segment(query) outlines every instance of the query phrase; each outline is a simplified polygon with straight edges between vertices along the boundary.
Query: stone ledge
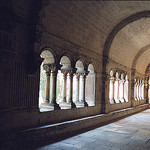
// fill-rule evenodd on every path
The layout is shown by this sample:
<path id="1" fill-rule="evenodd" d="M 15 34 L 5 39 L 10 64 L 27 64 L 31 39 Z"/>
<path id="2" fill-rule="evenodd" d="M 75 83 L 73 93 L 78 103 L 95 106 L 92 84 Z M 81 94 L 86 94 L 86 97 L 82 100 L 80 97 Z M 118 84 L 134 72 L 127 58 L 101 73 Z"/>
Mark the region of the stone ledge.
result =
<path id="1" fill-rule="evenodd" d="M 97 126 L 101 126 L 102 125 L 110 122 L 116 119 L 117 119 L 136 113 L 145 109 L 149 108 L 149 104 L 146 104 L 138 106 L 129 108 L 108 113 L 109 114 L 101 114 L 97 115 L 69 121 L 65 121 L 65 122 L 48 125 L 35 128 L 31 128 L 26 130 L 19 131 L 19 132 L 7 135 L 1 135 L 1 139 L 2 143 L 6 143 L 4 144 L 5 150 L 7 145 L 8 148 L 6 149 L 18 149 L 23 147 L 24 146 L 31 146 L 39 144 L 42 141 L 47 141 L 52 142 L 60 138 L 75 134 L 79 132 L 84 132 L 82 131 L 88 130 Z"/>

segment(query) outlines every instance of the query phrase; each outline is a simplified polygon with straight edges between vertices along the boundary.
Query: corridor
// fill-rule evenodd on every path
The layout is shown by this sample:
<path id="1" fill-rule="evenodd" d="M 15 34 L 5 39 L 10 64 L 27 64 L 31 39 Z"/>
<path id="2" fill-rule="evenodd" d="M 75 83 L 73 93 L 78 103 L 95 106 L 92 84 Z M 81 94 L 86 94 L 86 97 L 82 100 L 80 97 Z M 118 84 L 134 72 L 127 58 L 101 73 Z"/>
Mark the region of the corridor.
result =
<path id="1" fill-rule="evenodd" d="M 87 150 L 150 150 L 150 109 L 149 109 L 139 113 L 120 120 L 101 127 L 95 129 L 72 137 L 55 143 L 38 148 L 35 150 Z"/>

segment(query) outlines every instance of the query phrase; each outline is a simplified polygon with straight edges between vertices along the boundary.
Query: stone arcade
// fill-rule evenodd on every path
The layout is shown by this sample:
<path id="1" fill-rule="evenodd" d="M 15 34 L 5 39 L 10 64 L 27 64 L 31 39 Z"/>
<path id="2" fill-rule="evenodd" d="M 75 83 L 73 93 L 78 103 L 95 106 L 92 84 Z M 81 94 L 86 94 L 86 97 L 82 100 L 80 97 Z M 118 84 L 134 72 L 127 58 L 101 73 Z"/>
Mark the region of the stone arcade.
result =
<path id="1" fill-rule="evenodd" d="M 150 90 L 150 1 L 61 1 L 41 0 L 1 0 L 0 4 L 0 94 L 1 98 L 0 103 L 0 149 L 23 149 L 23 147 L 33 147 L 39 144 L 47 141 L 51 142 L 60 138 L 82 132 L 104 124 L 116 119 L 130 115 L 149 108 Z"/>

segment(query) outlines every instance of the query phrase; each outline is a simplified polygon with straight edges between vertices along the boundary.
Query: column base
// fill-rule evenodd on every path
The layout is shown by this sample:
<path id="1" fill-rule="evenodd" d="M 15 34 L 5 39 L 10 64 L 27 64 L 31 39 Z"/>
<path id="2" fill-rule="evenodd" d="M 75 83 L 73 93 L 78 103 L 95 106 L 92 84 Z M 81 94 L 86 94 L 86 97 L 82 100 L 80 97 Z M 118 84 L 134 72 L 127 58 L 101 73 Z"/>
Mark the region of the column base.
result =
<path id="1" fill-rule="evenodd" d="M 59 110 L 60 108 L 60 106 L 56 103 L 57 104 L 48 103 L 50 104 L 46 103 L 42 103 L 40 106 L 40 111 L 46 111 Z"/>
<path id="2" fill-rule="evenodd" d="M 71 104 L 66 102 L 60 102 L 59 105 L 61 108 L 62 109 L 71 109 Z"/>
<path id="3" fill-rule="evenodd" d="M 125 101 L 125 99 L 120 99 L 121 103 L 124 103 Z"/>
<path id="4" fill-rule="evenodd" d="M 75 104 L 77 108 L 82 107 L 88 107 L 88 105 L 86 101 L 79 101 L 75 102 Z"/>
<path id="5" fill-rule="evenodd" d="M 116 103 L 114 99 L 110 99 L 109 101 L 111 105 L 112 104 Z"/>
<path id="6" fill-rule="evenodd" d="M 121 103 L 121 101 L 117 99 L 116 98 L 115 103 Z"/>
<path id="7" fill-rule="evenodd" d="M 68 103 L 67 103 L 70 107 L 71 108 L 76 108 L 76 107 L 75 103 L 71 100 L 70 99 Z"/>

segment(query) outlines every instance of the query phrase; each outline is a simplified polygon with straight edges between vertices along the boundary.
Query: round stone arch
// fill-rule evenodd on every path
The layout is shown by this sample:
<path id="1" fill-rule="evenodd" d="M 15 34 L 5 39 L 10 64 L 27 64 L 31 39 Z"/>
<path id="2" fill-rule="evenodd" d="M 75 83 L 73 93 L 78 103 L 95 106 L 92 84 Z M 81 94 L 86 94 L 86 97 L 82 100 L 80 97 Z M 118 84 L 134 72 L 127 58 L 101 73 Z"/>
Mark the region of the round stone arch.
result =
<path id="1" fill-rule="evenodd" d="M 115 26 L 108 36 L 104 45 L 103 56 L 105 59 L 103 59 L 103 63 L 106 58 L 104 57 L 108 57 L 109 52 L 110 48 L 111 45 L 114 38 L 120 30 L 128 24 L 136 20 L 140 19 L 144 17 L 150 17 L 150 11 L 144 11 L 137 13 L 130 16 L 121 21 L 120 23 Z"/>
<path id="2" fill-rule="evenodd" d="M 72 68 L 74 68 L 74 62 L 71 56 L 65 53 L 63 53 L 58 60 L 58 63 L 61 64 L 61 61 L 65 62 L 63 63 L 67 65 L 68 62 L 68 66 Z M 63 59 L 63 60 L 62 61 L 62 59 Z"/>
<path id="3" fill-rule="evenodd" d="M 95 106 L 96 102 L 95 100 L 96 100 L 95 96 L 96 98 L 95 92 L 96 94 L 96 78 L 95 67 L 91 61 L 87 66 L 87 69 L 88 73 L 86 77 L 85 93 L 85 97 L 86 101 L 88 104 L 88 106 Z"/>
<path id="4" fill-rule="evenodd" d="M 140 56 L 146 51 L 150 49 L 150 44 L 147 45 L 141 49 L 139 51 L 136 55 L 133 61 L 132 65 L 132 69 L 135 69 L 136 68 L 136 64 Z"/>
<path id="5" fill-rule="evenodd" d="M 80 70 L 85 70 L 86 68 L 85 60 L 84 62 L 83 59 L 80 58 L 76 60 L 75 63 L 75 68 L 79 69 Z"/>
<path id="6" fill-rule="evenodd" d="M 56 53 L 54 53 L 54 50 L 50 48 L 46 47 L 44 48 L 42 48 L 40 52 L 40 57 L 44 59 L 46 58 L 48 58 L 46 59 L 50 58 L 52 60 L 49 62 L 48 63 L 52 64 L 53 62 L 53 64 L 58 62 Z M 46 57 L 46 55 L 47 55 L 47 56 Z M 43 59 L 43 61 L 44 61 L 44 60 Z M 45 57 L 45 58 L 44 58 L 44 57 Z"/>
<path id="7" fill-rule="evenodd" d="M 134 58 L 132 65 L 132 70 L 134 70 L 138 71 L 136 68 L 139 60 L 140 60 L 141 57 L 143 57 L 143 55 L 148 55 L 149 57 L 150 54 L 150 44 L 147 45 L 141 49 L 139 51 Z M 146 74 L 146 71 L 149 65 L 150 64 L 148 64 L 145 69 L 143 73 L 144 74 Z M 144 54 L 145 52 L 146 54 Z M 147 54 L 148 52 L 149 54 Z"/>
<path id="8" fill-rule="evenodd" d="M 93 65 L 92 66 L 95 74 L 96 72 L 96 67 L 95 62 L 94 64 L 91 60 L 87 65 L 87 69 L 89 72 L 89 65 Z"/>
<path id="9" fill-rule="evenodd" d="M 150 11 L 142 11 L 144 12 L 140 12 L 132 15 L 124 19 L 119 23 L 115 26 L 108 36 L 105 42 L 103 52 L 103 61 L 102 59 L 103 64 L 102 73 L 103 71 L 102 78 L 102 88 L 105 89 L 105 86 L 107 86 L 106 79 L 107 79 L 107 75 L 106 71 L 107 67 L 106 67 L 108 63 L 110 48 L 115 37 L 121 29 L 130 23 L 132 23 L 132 22 L 142 18 L 150 17 Z M 106 111 L 106 106 L 105 101 L 102 105 L 102 113 L 105 113 Z M 105 97 L 107 93 L 104 93 L 107 91 L 103 90 L 102 95 L 102 99 L 105 99 Z"/>

